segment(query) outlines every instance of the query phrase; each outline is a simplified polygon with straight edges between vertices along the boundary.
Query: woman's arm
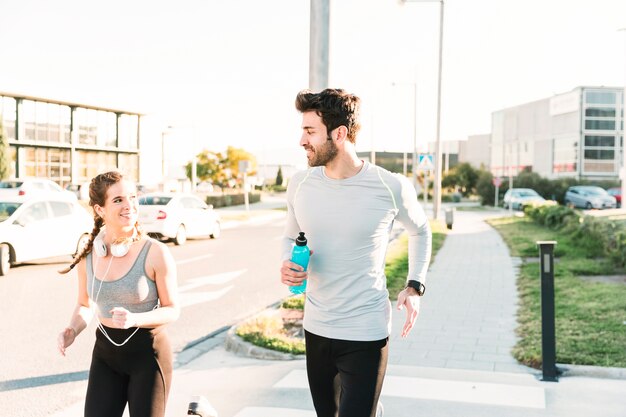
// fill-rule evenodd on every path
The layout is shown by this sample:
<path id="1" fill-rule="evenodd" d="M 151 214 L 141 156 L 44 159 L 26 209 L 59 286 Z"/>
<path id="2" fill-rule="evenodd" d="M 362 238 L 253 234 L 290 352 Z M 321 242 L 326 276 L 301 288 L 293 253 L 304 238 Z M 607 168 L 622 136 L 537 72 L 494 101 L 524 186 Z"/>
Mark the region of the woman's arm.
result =
<path id="1" fill-rule="evenodd" d="M 60 353 L 65 356 L 65 351 L 74 341 L 77 336 L 87 327 L 93 316 L 87 291 L 86 262 L 86 258 L 84 258 L 77 264 L 78 286 L 78 290 L 77 303 L 71 317 L 69 325 L 60 333 L 57 340 Z"/>

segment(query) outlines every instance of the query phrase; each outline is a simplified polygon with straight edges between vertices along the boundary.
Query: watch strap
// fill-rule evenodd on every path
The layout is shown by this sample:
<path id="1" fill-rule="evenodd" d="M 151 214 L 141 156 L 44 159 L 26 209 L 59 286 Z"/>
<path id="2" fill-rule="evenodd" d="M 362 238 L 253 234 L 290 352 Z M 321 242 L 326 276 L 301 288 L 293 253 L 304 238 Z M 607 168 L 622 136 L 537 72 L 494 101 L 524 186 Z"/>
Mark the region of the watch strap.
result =
<path id="1" fill-rule="evenodd" d="M 419 296 L 423 296 L 426 290 L 425 285 L 418 281 L 414 280 L 409 280 L 407 283 L 405 288 L 409 288 L 410 287 L 416 290 L 416 291 Z"/>

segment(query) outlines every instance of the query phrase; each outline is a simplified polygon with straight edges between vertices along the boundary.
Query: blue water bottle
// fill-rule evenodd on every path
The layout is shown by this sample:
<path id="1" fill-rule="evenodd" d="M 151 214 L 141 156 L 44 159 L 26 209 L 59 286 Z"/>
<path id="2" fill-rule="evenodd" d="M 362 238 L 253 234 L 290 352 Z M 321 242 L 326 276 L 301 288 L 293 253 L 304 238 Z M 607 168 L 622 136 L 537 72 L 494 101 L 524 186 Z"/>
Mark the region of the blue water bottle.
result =
<path id="1" fill-rule="evenodd" d="M 299 232 L 299 235 L 296 240 L 296 243 L 292 251 L 291 261 L 303 267 L 305 272 L 307 271 L 310 255 L 310 251 L 307 245 L 307 240 L 304 232 Z M 293 286 L 289 287 L 290 292 L 294 294 L 303 294 L 306 290 L 307 280 L 304 280 L 301 285 Z"/>

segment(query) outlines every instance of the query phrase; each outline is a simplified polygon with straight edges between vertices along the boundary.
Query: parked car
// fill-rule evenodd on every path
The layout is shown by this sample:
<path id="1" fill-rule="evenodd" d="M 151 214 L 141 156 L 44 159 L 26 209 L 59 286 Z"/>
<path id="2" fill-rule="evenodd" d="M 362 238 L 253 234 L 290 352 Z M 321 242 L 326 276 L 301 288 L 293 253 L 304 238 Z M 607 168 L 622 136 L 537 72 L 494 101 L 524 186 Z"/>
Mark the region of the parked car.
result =
<path id="1" fill-rule="evenodd" d="M 612 196 L 616 199 L 616 207 L 619 208 L 621 207 L 622 190 L 618 187 L 614 187 L 607 190 L 607 193 Z"/>
<path id="2" fill-rule="evenodd" d="M 88 181 L 78 184 L 67 184 L 65 187 L 66 190 L 74 194 L 80 200 L 89 201 L 89 186 L 90 182 Z"/>
<path id="3" fill-rule="evenodd" d="M 55 182 L 47 179 L 37 178 L 23 178 L 25 179 L 5 180 L 0 182 L 0 198 L 5 198 L 21 196 L 26 197 L 30 197 L 37 196 L 41 197 L 64 198 L 75 201 L 77 198 L 75 194 L 62 188 Z"/>
<path id="4" fill-rule="evenodd" d="M 503 200 L 503 204 L 505 208 L 511 207 L 516 210 L 523 210 L 525 206 L 530 205 L 534 203 L 540 203 L 546 200 L 535 191 L 535 190 L 527 188 L 513 188 L 506 191 Z"/>
<path id="5" fill-rule="evenodd" d="M 62 197 L 48 198 L 17 196 L 18 197 L 0 198 L 0 276 L 6 275 L 12 265 L 38 259 L 75 254 L 79 248 L 86 243 L 93 228 L 93 219 L 79 203 Z"/>
<path id="6" fill-rule="evenodd" d="M 89 188 L 90 182 L 85 182 L 80 184 L 70 184 L 66 185 L 65 190 L 74 193 L 79 200 L 83 200 L 88 201 L 89 199 Z"/>
<path id="7" fill-rule="evenodd" d="M 163 240 L 173 240 L 176 245 L 181 245 L 185 243 L 188 237 L 199 237 L 208 236 L 212 238 L 219 238 L 221 231 L 219 215 L 214 211 L 212 206 L 207 204 L 195 195 L 179 193 L 151 193 L 139 197 L 139 220 L 144 231 L 156 238 Z"/>
<path id="8" fill-rule="evenodd" d="M 564 200 L 565 204 L 569 206 L 587 209 L 594 209 L 616 208 L 616 198 L 608 194 L 606 190 L 596 186 L 572 186 L 567 189 Z"/>

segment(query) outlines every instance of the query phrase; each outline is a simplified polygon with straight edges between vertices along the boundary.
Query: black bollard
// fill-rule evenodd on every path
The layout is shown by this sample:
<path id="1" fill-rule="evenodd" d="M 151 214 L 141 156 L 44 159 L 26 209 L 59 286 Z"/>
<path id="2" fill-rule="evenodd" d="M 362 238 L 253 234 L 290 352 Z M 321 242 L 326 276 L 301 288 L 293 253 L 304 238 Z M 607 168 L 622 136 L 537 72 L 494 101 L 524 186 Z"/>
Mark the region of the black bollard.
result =
<path id="1" fill-rule="evenodd" d="M 554 248 L 557 242 L 555 241 L 537 241 L 540 251 L 541 279 L 541 307 L 542 329 L 542 361 L 543 381 L 557 382 L 559 373 L 556 364 L 555 314 L 554 273 Z"/>

